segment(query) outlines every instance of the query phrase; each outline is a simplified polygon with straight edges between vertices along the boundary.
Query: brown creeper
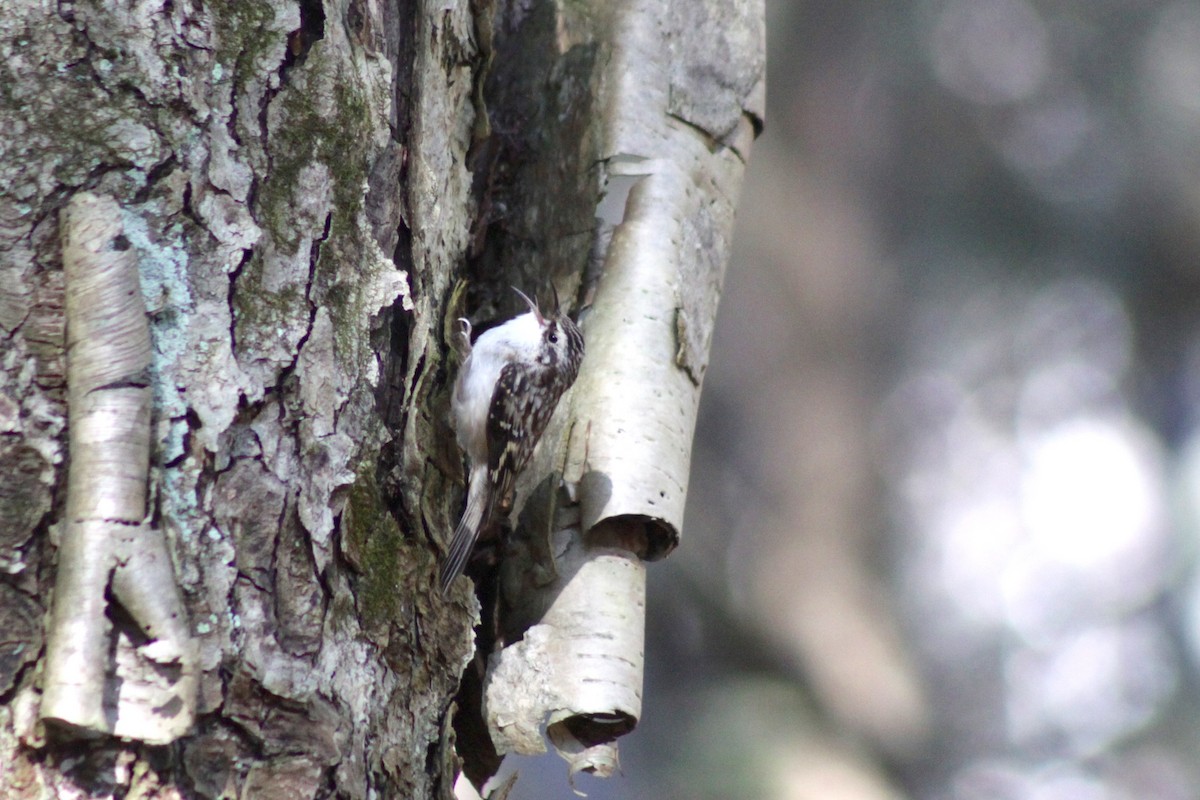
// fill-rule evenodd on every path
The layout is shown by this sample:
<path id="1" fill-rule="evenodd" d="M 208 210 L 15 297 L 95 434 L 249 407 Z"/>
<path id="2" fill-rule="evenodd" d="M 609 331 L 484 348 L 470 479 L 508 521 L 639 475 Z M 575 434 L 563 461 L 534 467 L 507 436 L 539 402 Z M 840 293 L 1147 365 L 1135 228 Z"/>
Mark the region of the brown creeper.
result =
<path id="1" fill-rule="evenodd" d="M 489 524 L 495 509 L 510 510 L 516 477 L 525 468 L 562 394 L 575 382 L 584 353 L 584 339 L 577 325 L 557 307 L 547 316 L 523 293 L 516 289 L 531 310 L 481 334 L 472 347 L 469 321 L 461 319 L 466 356 L 454 386 L 451 414 L 459 443 L 467 455 L 469 471 L 466 509 L 456 529 L 439 579 L 443 595 L 462 571 L 481 531 Z"/>

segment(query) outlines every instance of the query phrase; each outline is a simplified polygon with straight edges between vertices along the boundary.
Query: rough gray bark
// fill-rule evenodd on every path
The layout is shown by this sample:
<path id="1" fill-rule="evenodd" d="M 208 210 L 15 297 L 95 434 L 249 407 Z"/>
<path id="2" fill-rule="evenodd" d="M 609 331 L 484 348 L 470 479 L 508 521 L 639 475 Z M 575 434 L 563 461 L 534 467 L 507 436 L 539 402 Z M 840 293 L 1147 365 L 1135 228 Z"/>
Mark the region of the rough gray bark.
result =
<path id="1" fill-rule="evenodd" d="M 456 766 L 450 701 L 475 647 L 476 602 L 463 581 L 447 602 L 435 589 L 437 560 L 459 509 L 462 464 L 446 421 L 450 319 L 469 310 L 477 320 L 500 312 L 510 284 L 534 291 L 553 281 L 571 309 L 592 305 L 622 209 L 604 211 L 629 159 L 658 158 L 681 143 L 691 166 L 645 183 L 642 210 L 668 207 L 661 220 L 689 255 L 670 267 L 702 279 L 662 298 L 658 327 L 685 391 L 677 427 L 689 439 L 742 167 L 761 117 L 761 5 L 732 2 L 745 41 L 718 36 L 725 22 L 707 16 L 698 26 L 741 55 L 720 68 L 661 73 L 670 107 L 652 107 L 670 135 L 648 143 L 597 111 L 623 91 L 607 67 L 624 36 L 634 59 L 652 40 L 622 27 L 649 18 L 645 3 L 593 15 L 577 4 L 377 2 L 373 0 L 79 2 L 54 6 L 17 0 L 0 20 L 0 246 L 0 458 L 7 469 L 0 498 L 0 797 L 64 796 L 78 790 L 155 797 L 448 797 Z M 69 470 L 79 451 L 67 430 L 79 403 L 67 381 L 73 316 L 63 264 L 73 204 L 92 200 L 117 211 L 97 250 L 136 265 L 152 343 L 150 368 L 95 387 L 124 394 L 148 386 L 153 397 L 146 496 L 116 516 L 101 513 L 87 550 L 76 550 Z M 687 453 L 674 468 L 670 512 L 615 512 L 639 520 L 632 545 L 611 532 L 598 544 L 624 547 L 635 573 L 678 541 Z M 188 624 L 181 629 L 171 600 L 130 589 L 143 535 L 165 544 Z M 559 454 L 570 450 L 568 483 L 587 494 L 588 414 L 604 415 L 581 400 Z M 458 750 L 477 781 L 495 768 L 490 743 L 459 726 Z M 138 698 L 158 717 L 152 729 L 122 727 L 134 675 L 147 687 Z M 660 31 L 682 55 L 667 64 L 692 64 L 684 2 Z M 108 661 L 46 659 L 72 645 L 68 622 Z M 89 552 L 100 559 L 65 591 L 56 570 Z M 99 689 L 85 714 L 44 696 Z M 194 667 L 196 691 L 179 706 L 160 701 Z M 521 628 L 484 632 L 509 642 Z M 71 663 L 86 663 L 94 674 L 72 676 Z M 459 695 L 474 716 L 479 695 Z M 168 559 L 151 559 L 158 580 Z"/>
<path id="2" fill-rule="evenodd" d="M 19 0 L 0 14 L 0 435 L 0 457 L 9 475 L 0 487 L 0 629 L 0 797 L 63 796 L 77 789 L 157 796 L 445 796 L 453 776 L 446 710 L 472 646 L 470 609 L 436 602 L 430 587 L 458 468 L 443 449 L 441 304 L 466 245 L 472 211 L 465 157 L 475 114 L 470 89 L 479 60 L 470 9 L 356 2 L 90 2 L 50 5 Z M 144 656 L 156 634 L 130 601 L 105 591 L 113 567 L 96 563 L 78 593 L 87 615 L 65 594 L 55 610 L 102 643 L 98 678 L 45 670 L 42 623 L 57 599 L 56 563 L 69 552 L 67 416 L 67 327 L 62 240 L 67 202 L 85 190 L 119 209 L 119 227 L 106 246 L 137 263 L 154 348 L 150 370 L 130 383 L 153 388 L 147 525 L 164 532 L 200 668 L 194 727 L 167 748 L 93 734 L 122 712 L 120 652 Z M 42 714 L 42 691 L 64 683 L 81 698 L 90 694 L 97 711 L 76 715 L 70 698 Z M 112 554 L 109 535 L 141 520 L 100 514 L 97 552 Z"/>

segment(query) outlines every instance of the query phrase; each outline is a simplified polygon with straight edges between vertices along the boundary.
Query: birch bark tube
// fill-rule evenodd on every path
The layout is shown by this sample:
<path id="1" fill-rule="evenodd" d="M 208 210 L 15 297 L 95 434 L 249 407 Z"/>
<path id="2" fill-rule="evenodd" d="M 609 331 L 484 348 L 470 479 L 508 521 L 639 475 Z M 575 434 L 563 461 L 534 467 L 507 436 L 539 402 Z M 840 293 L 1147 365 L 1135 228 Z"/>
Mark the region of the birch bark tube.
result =
<path id="1" fill-rule="evenodd" d="M 67 488 L 67 515 L 60 547 L 52 622 L 48 638 L 42 716 L 92 730 L 110 730 L 103 704 L 109 638 L 106 593 L 116 562 L 118 539 L 126 527 L 140 525 L 146 513 L 151 394 L 145 373 L 150 364 L 150 338 L 138 283 L 136 255 L 123 238 L 118 204 L 113 199 L 82 192 L 74 196 L 63 213 L 63 265 L 66 279 L 67 367 L 70 465 Z"/>
<path id="2" fill-rule="evenodd" d="M 113 199 L 85 192 L 73 196 L 61 218 L 66 294 L 68 403 L 70 455 L 67 488 L 67 512 L 60 548 L 40 716 L 84 731 L 166 744 L 188 732 L 194 719 L 197 676 L 195 648 L 163 533 L 146 522 L 153 392 L 150 387 L 151 341 L 139 279 L 137 254 L 124 232 L 120 205 Z M 125 630 L 115 630 L 107 615 L 110 589 L 147 641 L 138 646 Z"/>

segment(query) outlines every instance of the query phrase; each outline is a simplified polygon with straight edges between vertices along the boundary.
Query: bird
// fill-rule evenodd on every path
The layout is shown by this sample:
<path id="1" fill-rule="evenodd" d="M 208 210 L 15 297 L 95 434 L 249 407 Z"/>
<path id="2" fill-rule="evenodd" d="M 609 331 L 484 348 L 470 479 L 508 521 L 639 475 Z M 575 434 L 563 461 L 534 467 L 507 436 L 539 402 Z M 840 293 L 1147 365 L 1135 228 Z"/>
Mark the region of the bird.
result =
<path id="1" fill-rule="evenodd" d="M 513 286 L 530 310 L 480 334 L 472 345 L 470 321 L 459 319 L 465 357 L 456 379 L 451 402 L 451 420 L 468 465 L 466 507 L 455 530 L 439 578 L 443 597 L 456 578 L 461 574 L 482 530 L 489 526 L 496 511 L 509 512 L 516 479 L 526 467 L 560 399 L 576 380 L 585 351 L 584 337 L 579 327 L 560 307 L 556 294 L 553 312 L 546 314 L 523 292 Z"/>

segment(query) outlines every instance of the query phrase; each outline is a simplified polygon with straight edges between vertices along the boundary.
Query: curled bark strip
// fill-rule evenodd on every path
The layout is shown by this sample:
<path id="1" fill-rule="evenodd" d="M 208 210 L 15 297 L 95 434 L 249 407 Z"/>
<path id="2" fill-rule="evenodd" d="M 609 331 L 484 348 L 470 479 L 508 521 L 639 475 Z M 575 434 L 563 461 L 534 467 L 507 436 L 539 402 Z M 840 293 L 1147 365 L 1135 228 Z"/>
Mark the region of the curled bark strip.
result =
<path id="1" fill-rule="evenodd" d="M 537 753 L 545 750 L 540 730 L 543 724 L 559 752 L 574 764 L 577 757 L 594 760 L 593 746 L 609 742 L 633 729 L 641 712 L 642 655 L 644 638 L 645 567 L 642 561 L 624 549 L 586 547 L 576 535 L 567 538 L 567 550 L 558 557 L 559 577 L 543 591 L 551 603 L 537 624 L 527 630 L 521 641 L 493 655 L 484 704 L 490 733 L 499 752 Z"/>
<path id="2" fill-rule="evenodd" d="M 67 361 L 70 460 L 65 521 L 59 551 L 53 610 L 47 641 L 42 718 L 89 731 L 165 744 L 185 732 L 193 720 L 195 687 L 194 651 L 162 534 L 146 524 L 152 394 L 149 382 L 151 340 L 138 280 L 137 256 L 123 233 L 120 206 L 110 198 L 80 192 L 69 202 L 62 215 L 63 261 L 66 285 Z M 106 596 L 110 583 L 139 628 L 135 631 L 114 630 L 108 618 Z"/>
<path id="3" fill-rule="evenodd" d="M 572 418 L 587 435 L 572 438 L 569 465 L 582 473 L 582 508 L 584 532 L 613 519 L 645 526 L 636 551 L 650 561 L 667 555 L 680 542 L 697 406 L 732 236 L 735 208 L 754 131 L 763 67 L 762 6 L 752 0 L 722 4 L 668 3 L 668 10 L 649 0 L 627 0 L 615 6 L 604 30 L 613 54 L 601 79 L 602 168 L 606 193 L 596 210 L 608 243 L 585 327 L 588 355 L 576 385 Z M 626 196 L 618 215 L 610 200 L 614 192 Z M 680 42 L 679 47 L 663 48 L 662 41 Z"/>

